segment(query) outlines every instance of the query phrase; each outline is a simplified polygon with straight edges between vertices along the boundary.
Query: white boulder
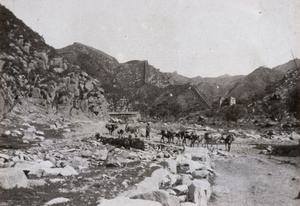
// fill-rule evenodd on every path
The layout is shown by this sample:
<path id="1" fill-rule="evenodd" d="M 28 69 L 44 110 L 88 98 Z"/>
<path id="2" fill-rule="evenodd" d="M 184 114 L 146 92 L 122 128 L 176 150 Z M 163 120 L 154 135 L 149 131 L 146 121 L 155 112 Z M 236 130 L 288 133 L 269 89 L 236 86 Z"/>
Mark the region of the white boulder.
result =
<path id="1" fill-rule="evenodd" d="M 158 202 L 146 200 L 136 199 L 131 199 L 127 197 L 118 197 L 114 199 L 102 199 L 98 205 L 99 206 L 121 206 L 119 205 L 126 206 L 162 206 L 162 204 Z"/>
<path id="2" fill-rule="evenodd" d="M 70 199 L 62 197 L 58 197 L 58 198 L 53 199 L 46 203 L 45 206 L 54 205 L 55 204 L 66 203 L 70 201 Z"/>
<path id="3" fill-rule="evenodd" d="M 10 189 L 16 187 L 28 187 L 28 180 L 25 174 L 22 169 L 18 168 L 0 168 L 0 187 L 1 187 L 5 189 Z"/>

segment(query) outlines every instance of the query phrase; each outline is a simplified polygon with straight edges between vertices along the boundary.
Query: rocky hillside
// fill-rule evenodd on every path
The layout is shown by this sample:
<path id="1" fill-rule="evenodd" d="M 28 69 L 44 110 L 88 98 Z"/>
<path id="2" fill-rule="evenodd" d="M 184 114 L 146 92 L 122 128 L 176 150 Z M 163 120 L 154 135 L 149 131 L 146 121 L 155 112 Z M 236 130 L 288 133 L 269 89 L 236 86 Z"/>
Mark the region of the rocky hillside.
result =
<path id="1" fill-rule="evenodd" d="M 72 45 L 56 51 L 69 61 L 76 65 L 79 65 L 85 72 L 99 80 L 101 86 L 106 92 L 105 96 L 108 100 L 110 104 L 110 109 L 116 111 L 118 107 L 120 99 L 127 99 L 130 105 L 129 110 L 138 110 L 144 115 L 154 114 L 153 112 L 159 110 L 158 107 L 165 104 L 164 109 L 170 108 L 163 102 L 168 102 L 169 105 L 174 105 L 178 99 L 196 99 L 196 104 L 192 101 L 178 101 L 182 103 L 178 110 L 177 114 L 181 113 L 187 115 L 187 111 L 202 110 L 208 109 L 205 105 L 193 92 L 185 92 L 182 88 L 183 84 L 187 89 L 192 82 L 207 99 L 210 104 L 218 106 L 221 98 L 229 99 L 231 97 L 235 97 L 238 103 L 242 103 L 247 104 L 266 95 L 266 88 L 282 79 L 288 71 L 295 69 L 295 65 L 292 61 L 276 67 L 272 69 L 264 67 L 259 67 L 247 76 L 240 75 L 234 76 L 224 75 L 214 78 L 204 78 L 200 77 L 188 78 L 178 74 L 176 72 L 170 73 L 165 73 L 154 67 L 146 61 L 135 60 L 124 63 L 118 63 L 116 59 L 108 55 L 103 52 L 78 43 Z M 169 94 L 173 94 L 173 98 L 169 99 Z M 184 93 L 173 92 L 173 90 L 177 90 Z M 160 112 L 155 112 L 155 116 L 159 115 Z M 167 111 L 172 114 L 172 109 Z M 189 108 L 188 110 L 183 108 Z"/>
<path id="2" fill-rule="evenodd" d="M 11 112 L 16 112 L 25 114 L 34 113 L 68 117 L 73 116 L 80 116 L 92 118 L 107 118 L 107 104 L 103 90 L 100 86 L 100 82 L 82 70 L 79 65 L 74 65 L 65 58 L 56 53 L 54 49 L 45 43 L 44 39 L 39 35 L 28 27 L 11 12 L 0 4 L 0 26 L 1 30 L 0 59 L 1 85 L 0 92 L 1 117 Z"/>
<path id="3" fill-rule="evenodd" d="M 254 102 L 248 106 L 250 114 L 260 115 L 264 115 L 272 120 L 277 124 L 281 124 L 280 127 L 290 127 L 299 126 L 299 121 L 296 120 L 299 119 L 300 103 L 300 99 L 299 90 L 300 92 L 299 76 L 300 72 L 299 69 L 293 69 L 289 70 L 282 80 L 270 85 L 266 89 L 266 95 L 261 99 Z"/>
<path id="4" fill-rule="evenodd" d="M 229 95 L 231 96 L 238 97 L 245 100 L 249 99 L 255 95 L 255 94 L 264 92 L 265 88 L 270 84 L 278 81 L 282 79 L 284 75 L 284 73 L 280 71 L 276 71 L 268 68 L 262 67 L 260 67 L 245 77 L 241 80 L 236 82 L 234 86 L 229 91 Z"/>
<path id="5" fill-rule="evenodd" d="M 16 110 L 20 112 L 40 111 L 42 109 L 44 113 L 55 114 L 61 114 L 65 116 L 79 115 L 87 117 L 106 118 L 108 111 L 129 110 L 140 111 L 142 115 L 163 118 L 170 115 L 174 117 L 185 116 L 194 111 L 202 111 L 208 109 L 207 104 L 204 104 L 200 96 L 205 96 L 208 103 L 219 107 L 220 98 L 236 97 L 238 103 L 248 104 L 271 93 L 266 90 L 282 80 L 290 71 L 295 70 L 295 62 L 291 61 L 272 69 L 264 67 L 258 68 L 247 76 L 233 76 L 225 75 L 214 78 L 204 78 L 200 77 L 188 78 L 176 73 L 164 73 L 150 64 L 146 61 L 135 60 L 123 63 L 119 63 L 115 58 L 101 51 L 79 43 L 74 44 L 61 49 L 54 49 L 45 43 L 44 39 L 18 19 L 9 11 L 1 5 L 1 40 L 0 44 L 1 91 L 0 101 L 1 105 L 1 115 L 5 114 L 12 110 Z M 199 95 L 191 90 L 191 83 L 203 94 Z M 300 64 L 299 60 L 295 60 Z"/>
<path id="6" fill-rule="evenodd" d="M 112 57 L 100 51 L 78 43 L 74 43 L 74 44 L 58 50 L 57 53 L 59 54 L 69 62 L 75 65 L 79 65 L 81 69 L 89 75 L 97 78 L 105 92 L 105 96 L 109 103 L 111 111 L 118 111 L 120 108 L 120 101 L 127 100 L 129 107 L 125 108 L 125 110 L 136 110 L 147 116 L 151 113 L 155 116 L 159 115 L 155 108 L 167 99 L 160 99 L 172 93 L 177 97 L 174 100 L 178 98 L 186 99 L 195 98 L 195 96 L 192 92 L 179 94 L 172 91 L 175 90 L 181 91 L 180 86 L 189 83 L 189 79 L 176 73 L 164 73 L 151 65 L 146 61 L 135 60 L 123 63 L 119 63 Z M 179 108 L 190 108 L 194 106 L 194 103 L 187 102 Z M 201 105 L 194 108 L 197 109 L 201 109 Z M 184 95 L 187 97 L 180 97 L 176 95 Z M 172 106 L 175 103 L 171 103 Z"/>
<path id="7" fill-rule="evenodd" d="M 248 75 L 245 76 L 241 75 L 233 76 L 227 75 L 223 75 L 219 77 L 212 78 L 208 78 L 196 77 L 190 79 L 190 81 L 197 85 L 198 88 L 213 102 L 219 101 L 221 97 L 227 98 L 231 97 L 235 97 L 238 102 L 242 102 L 247 103 L 251 102 L 252 100 L 256 100 L 268 94 L 266 88 L 272 85 L 281 81 L 288 72 L 296 69 L 295 60 L 297 65 L 300 65 L 300 59 L 295 59 L 290 61 L 286 63 L 275 67 L 271 69 L 264 67 L 260 67 L 255 70 Z"/>
<path id="8" fill-rule="evenodd" d="M 85 72 L 89 75 L 100 80 L 104 83 L 109 83 L 115 70 L 119 65 L 118 61 L 114 58 L 101 51 L 88 46 L 84 45 L 80 43 L 74 43 L 74 44 L 61 49 L 57 49 L 56 52 L 65 58 L 69 62 L 75 65 L 80 66 L 81 70 Z"/>
<path id="9" fill-rule="evenodd" d="M 256 100 L 267 94 L 266 88 L 271 85 L 279 82 L 283 79 L 288 72 L 297 69 L 296 64 L 295 66 L 295 61 L 300 65 L 299 59 L 292 60 L 284 64 L 277 66 L 272 69 L 264 67 L 260 67 L 258 68 L 248 75 L 236 80 L 231 82 L 232 85 L 228 92 L 227 96 L 232 96 L 238 98 L 243 102 L 251 100 Z"/>

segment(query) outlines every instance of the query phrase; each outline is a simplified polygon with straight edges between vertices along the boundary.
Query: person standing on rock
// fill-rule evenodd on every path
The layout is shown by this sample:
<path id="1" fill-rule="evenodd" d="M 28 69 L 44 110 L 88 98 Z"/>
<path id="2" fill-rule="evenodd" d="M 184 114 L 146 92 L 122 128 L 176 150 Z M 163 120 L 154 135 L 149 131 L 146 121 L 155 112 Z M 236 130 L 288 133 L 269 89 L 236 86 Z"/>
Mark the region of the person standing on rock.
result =
<path id="1" fill-rule="evenodd" d="M 151 124 L 147 123 L 146 130 L 146 139 L 148 139 L 149 138 L 150 140 L 150 129 L 151 131 L 150 125 Z"/>

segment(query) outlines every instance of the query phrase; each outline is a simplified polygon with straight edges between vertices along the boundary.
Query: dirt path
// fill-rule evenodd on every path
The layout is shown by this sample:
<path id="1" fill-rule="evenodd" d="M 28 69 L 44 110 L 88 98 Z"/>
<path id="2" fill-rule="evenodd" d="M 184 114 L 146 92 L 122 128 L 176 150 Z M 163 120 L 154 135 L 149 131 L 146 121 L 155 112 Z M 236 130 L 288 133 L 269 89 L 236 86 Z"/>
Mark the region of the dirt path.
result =
<path id="1" fill-rule="evenodd" d="M 299 158 L 286 158 L 273 157 L 265 155 L 249 154 L 243 154 L 248 149 L 242 148 L 238 151 L 232 152 L 241 154 L 232 158 L 214 157 L 213 160 L 216 166 L 216 171 L 218 174 L 214 182 L 215 196 L 209 204 L 210 205 L 234 206 L 247 205 L 251 206 L 256 205 L 270 206 L 279 205 L 292 206 L 300 205 L 300 200 L 295 198 L 300 190 L 299 171 Z"/>

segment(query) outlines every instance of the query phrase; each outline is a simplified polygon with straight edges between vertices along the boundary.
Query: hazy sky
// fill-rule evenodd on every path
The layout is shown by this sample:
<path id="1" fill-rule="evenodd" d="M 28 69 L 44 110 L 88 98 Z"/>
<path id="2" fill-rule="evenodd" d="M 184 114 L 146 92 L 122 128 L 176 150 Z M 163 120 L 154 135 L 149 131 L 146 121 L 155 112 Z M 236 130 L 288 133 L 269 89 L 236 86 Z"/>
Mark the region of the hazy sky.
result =
<path id="1" fill-rule="evenodd" d="M 272 67 L 282 64 L 292 59 L 291 49 L 296 57 L 300 58 L 300 0 L 0 0 L 0 3 L 4 5 L 26 24 L 45 38 L 46 43 L 56 48 L 61 48 L 77 42 L 88 45 L 105 52 L 114 57 L 120 62 L 125 62 L 131 60 L 148 60 L 150 64 L 164 72 L 171 72 L 176 71 L 180 74 L 190 77 L 200 76 L 205 77 L 211 77 L 226 74 L 234 75 L 241 74 L 248 74 L 261 65 Z"/>

